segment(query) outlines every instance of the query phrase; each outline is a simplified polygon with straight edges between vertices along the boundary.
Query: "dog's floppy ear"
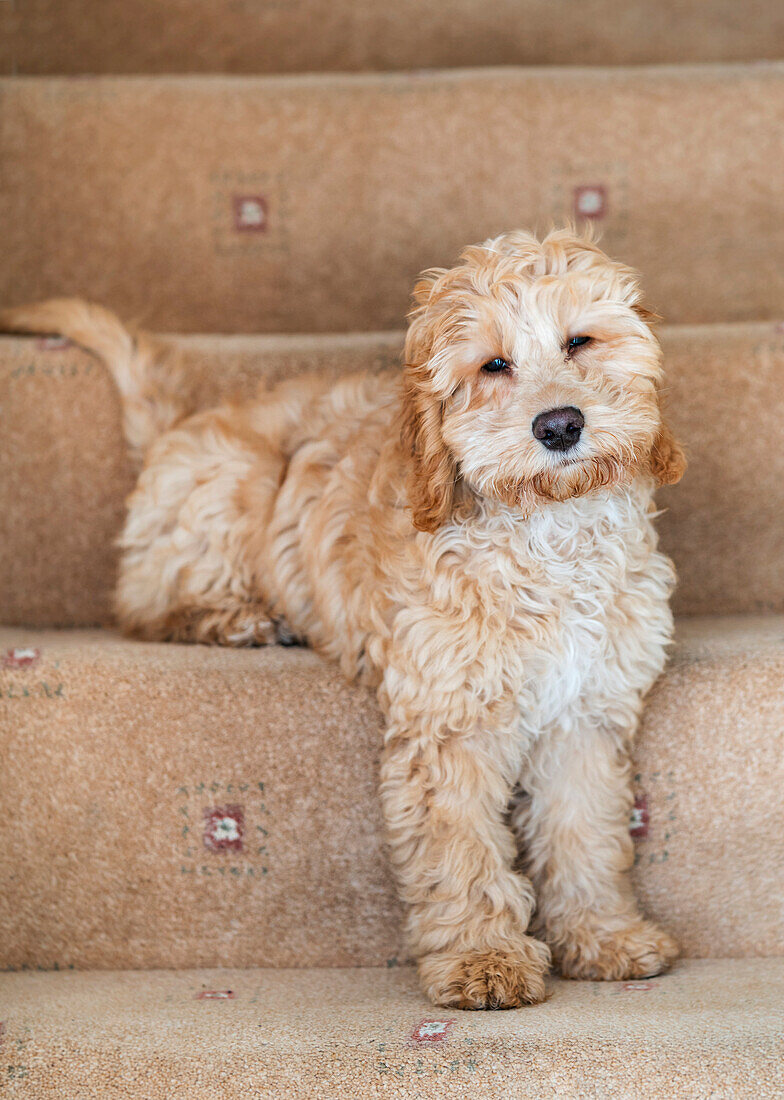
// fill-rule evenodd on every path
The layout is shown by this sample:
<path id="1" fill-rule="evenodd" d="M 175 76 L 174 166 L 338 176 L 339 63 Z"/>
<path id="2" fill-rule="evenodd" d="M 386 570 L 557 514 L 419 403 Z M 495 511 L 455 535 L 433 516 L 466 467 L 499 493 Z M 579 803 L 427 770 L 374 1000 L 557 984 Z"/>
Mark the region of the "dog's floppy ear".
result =
<path id="1" fill-rule="evenodd" d="M 687 466 L 687 461 L 683 450 L 668 426 L 662 422 L 653 443 L 648 461 L 651 473 L 659 485 L 668 485 L 677 483 L 682 478 Z"/>
<path id="2" fill-rule="evenodd" d="M 649 326 L 653 326 L 662 320 L 662 316 L 650 309 L 638 301 L 632 304 L 632 308 L 637 315 Z"/>
<path id="3" fill-rule="evenodd" d="M 662 419 L 648 457 L 647 465 L 650 472 L 659 485 L 675 484 L 681 480 L 687 467 L 687 461 L 684 451 L 667 424 Z M 661 320 L 661 316 L 638 301 L 632 303 L 632 308 L 644 323 L 651 327 Z"/>
<path id="4" fill-rule="evenodd" d="M 405 363 L 403 376 L 401 436 L 404 448 L 412 461 L 408 484 L 408 495 L 414 526 L 419 530 L 433 532 L 449 519 L 454 509 L 455 488 L 458 472 L 456 463 L 442 437 L 443 402 L 433 390 L 428 363 L 432 349 L 433 335 L 427 307 L 436 273 L 429 273 L 415 286 L 414 295 L 417 306 L 412 313 L 405 345 Z"/>

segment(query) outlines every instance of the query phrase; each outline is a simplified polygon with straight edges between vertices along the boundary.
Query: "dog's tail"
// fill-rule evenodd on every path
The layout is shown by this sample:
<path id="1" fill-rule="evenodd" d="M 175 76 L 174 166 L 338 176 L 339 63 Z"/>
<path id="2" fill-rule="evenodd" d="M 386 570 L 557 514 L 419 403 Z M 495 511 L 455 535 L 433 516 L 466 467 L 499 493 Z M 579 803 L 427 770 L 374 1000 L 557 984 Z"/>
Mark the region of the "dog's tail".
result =
<path id="1" fill-rule="evenodd" d="M 134 457 L 140 461 L 153 441 L 191 411 L 182 366 L 175 351 L 148 333 L 129 330 L 114 313 L 103 307 L 75 298 L 58 298 L 0 311 L 0 332 L 54 335 L 64 337 L 97 356 L 106 365 L 118 388 L 122 402 L 124 435 Z"/>

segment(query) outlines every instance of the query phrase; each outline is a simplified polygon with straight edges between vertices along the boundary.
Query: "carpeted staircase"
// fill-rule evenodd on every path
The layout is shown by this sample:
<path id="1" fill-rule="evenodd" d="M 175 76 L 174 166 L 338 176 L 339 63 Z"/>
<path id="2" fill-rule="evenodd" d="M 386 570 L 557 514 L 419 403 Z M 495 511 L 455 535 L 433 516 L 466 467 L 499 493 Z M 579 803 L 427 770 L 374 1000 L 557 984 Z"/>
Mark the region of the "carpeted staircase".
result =
<path id="1" fill-rule="evenodd" d="M 684 483 L 661 493 L 661 540 L 679 568 L 677 639 L 668 669 L 648 699 L 635 765 L 635 881 L 645 908 L 677 935 L 685 955 L 671 973 L 649 981 L 596 984 L 553 981 L 545 1004 L 508 1013 L 471 1014 L 434 1008 L 421 997 L 401 940 L 401 915 L 385 860 L 375 778 L 382 723 L 374 699 L 306 649 L 240 651 L 133 643 L 111 631 L 114 544 L 133 474 L 122 441 L 118 398 L 100 361 L 58 339 L 0 337 L 0 896 L 0 1094 L 25 1100 L 428 1097 L 771 1098 L 784 1095 L 784 194 L 782 182 L 784 15 L 775 0 L 518 1 L 418 1 L 262 0 L 0 0 L 0 169 L 0 305 L 62 293 L 90 296 L 159 331 L 180 349 L 196 407 L 312 368 L 338 373 L 397 362 L 410 285 L 419 268 L 452 260 L 461 245 L 513 226 L 589 218 L 609 251 L 643 270 L 649 305 L 663 314 L 670 422 L 690 453 Z"/>

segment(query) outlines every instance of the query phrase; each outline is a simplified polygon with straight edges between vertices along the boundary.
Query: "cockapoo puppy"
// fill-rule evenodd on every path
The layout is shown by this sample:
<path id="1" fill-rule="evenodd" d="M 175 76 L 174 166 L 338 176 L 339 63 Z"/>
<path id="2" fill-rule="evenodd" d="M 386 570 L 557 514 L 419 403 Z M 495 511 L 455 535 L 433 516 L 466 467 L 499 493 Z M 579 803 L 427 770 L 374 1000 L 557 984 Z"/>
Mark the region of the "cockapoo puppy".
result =
<path id="1" fill-rule="evenodd" d="M 296 378 L 249 402 L 186 415 L 183 381 L 175 365 L 148 336 L 130 334 L 111 313 L 77 301 L 59 300 L 2 314 L 5 329 L 62 333 L 103 356 L 123 395 L 126 435 L 145 463 L 129 501 L 116 604 L 121 627 L 138 638 L 239 645 L 302 641 L 376 689 L 386 720 L 380 787 L 392 864 L 407 911 L 408 936 L 424 988 L 435 1004 L 466 1009 L 505 1008 L 542 1001 L 551 956 L 566 977 L 613 980 L 657 975 L 677 954 L 672 938 L 640 915 L 630 883 L 630 750 L 645 694 L 661 671 L 672 627 L 668 599 L 675 575 L 653 532 L 654 488 L 680 479 L 686 463 L 660 411 L 661 356 L 634 272 L 608 258 L 591 240 L 564 229 L 541 240 L 517 231 L 466 249 L 455 268 L 425 271 L 415 288 L 402 373 Z"/>

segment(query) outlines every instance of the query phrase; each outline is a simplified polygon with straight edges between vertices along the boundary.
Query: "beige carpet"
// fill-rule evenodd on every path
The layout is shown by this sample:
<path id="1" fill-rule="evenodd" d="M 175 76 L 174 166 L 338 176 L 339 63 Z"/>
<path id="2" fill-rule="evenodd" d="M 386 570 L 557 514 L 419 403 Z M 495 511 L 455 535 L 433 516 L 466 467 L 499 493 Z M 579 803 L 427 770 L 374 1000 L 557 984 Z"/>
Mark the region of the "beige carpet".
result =
<path id="1" fill-rule="evenodd" d="M 423 1000 L 401 942 L 401 915 L 383 849 L 376 776 L 382 721 L 373 699 L 307 650 L 237 651 L 130 643 L 107 629 L 50 629 L 109 623 L 117 537 L 132 476 L 122 440 L 117 396 L 100 362 L 55 340 L 0 338 L 0 624 L 0 667 L 0 1095 L 19 1100 L 541 1100 L 776 1100 L 784 1095 L 784 447 L 784 195 L 780 172 L 784 108 L 784 8 L 774 0 L 496 0 L 361 0 L 0 0 L 0 306 L 64 293 L 90 296 L 149 329 L 176 334 L 197 406 L 305 371 L 395 366 L 413 277 L 425 266 L 450 263 L 463 245 L 517 225 L 542 229 L 567 217 L 591 221 L 609 252 L 642 270 L 649 305 L 663 314 L 669 417 L 691 460 L 684 483 L 661 493 L 660 539 L 679 567 L 678 638 L 667 670 L 648 698 L 635 761 L 635 883 L 643 908 L 677 935 L 685 954 L 672 973 L 646 982 L 587 984 L 551 981 L 544 1005 L 505 1013 L 443 1012 Z"/>
<path id="2" fill-rule="evenodd" d="M 478 1098 L 489 1100 L 560 1097 L 606 1100 L 709 1100 L 778 1100 L 784 1091 L 784 960 L 694 960 L 653 981 L 626 983 L 551 982 L 549 999 L 542 1005 L 499 1014 L 436 1010 L 422 998 L 410 969 L 271 971 L 207 970 L 141 973 L 0 974 L 0 998 L 7 1021 L 3 1057 L 4 1095 L 22 1100 L 112 1100 L 129 1097 L 156 1100 L 340 1100 Z"/>
<path id="3" fill-rule="evenodd" d="M 400 915 L 384 852 L 375 778 L 382 722 L 369 693 L 345 685 L 335 668 L 306 650 L 272 648 L 255 651 L 138 643 L 100 632 L 34 632 L 0 629 L 0 708 L 5 814 L 0 815 L 0 874 L 9 886 L 0 895 L 0 967 L 320 966 L 381 965 L 402 958 Z M 779 748 L 784 715 L 784 617 L 765 618 L 685 620 L 670 668 L 649 697 L 637 754 L 638 833 L 636 879 L 644 907 L 673 931 L 688 956 L 784 954 L 784 832 L 784 759 Z M 224 822 L 225 843 L 216 843 L 217 823 Z"/>
<path id="4" fill-rule="evenodd" d="M 784 17 L 777 0 L 748 0 L 741 13 L 735 0 L 638 0 L 591 0 L 578 4 L 565 0 L 443 0 L 426 6 L 415 0 L 401 0 L 393 6 L 382 0 L 287 0 L 169 0 L 164 4 L 148 0 L 25 0 L 0 3 L 0 71 L 33 74 L 115 72 L 291 72 L 311 70 L 402 69 L 430 66 L 529 64 L 555 65 L 738 60 L 780 57 L 784 51 Z"/>
<path id="5" fill-rule="evenodd" d="M 0 224 L 3 228 L 0 299 L 8 304 L 55 294 L 88 295 L 151 327 L 171 331 L 338 331 L 400 327 L 413 280 L 421 268 L 451 262 L 465 244 L 516 226 L 544 226 L 584 210 L 601 230 L 608 251 L 643 270 L 650 303 L 671 323 L 778 319 L 784 296 L 784 193 L 777 170 L 784 105 L 784 62 L 763 64 L 604 69 L 494 69 L 420 74 L 231 78 L 227 77 L 0 80 Z"/>

